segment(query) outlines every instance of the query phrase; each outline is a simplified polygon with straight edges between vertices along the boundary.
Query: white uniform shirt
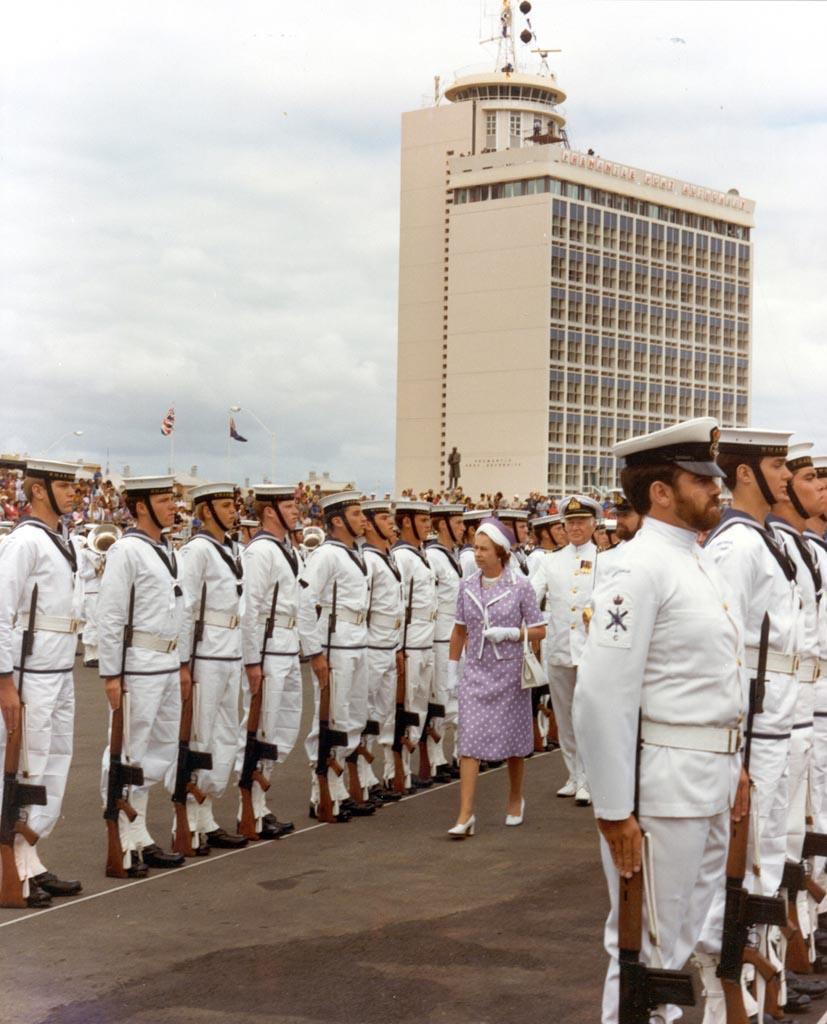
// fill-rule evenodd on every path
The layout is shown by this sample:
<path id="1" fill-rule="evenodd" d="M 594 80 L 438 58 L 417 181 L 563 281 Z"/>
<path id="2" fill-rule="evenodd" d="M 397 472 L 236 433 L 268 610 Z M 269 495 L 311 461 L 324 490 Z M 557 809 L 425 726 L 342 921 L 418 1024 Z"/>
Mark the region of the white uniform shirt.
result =
<path id="1" fill-rule="evenodd" d="M 78 552 L 78 572 L 83 584 L 84 596 L 95 596 L 99 593 L 100 579 L 105 559 L 105 555 L 97 552 L 86 543 Z"/>
<path id="2" fill-rule="evenodd" d="M 596 546 L 590 541 L 581 546 L 569 545 L 545 559 L 531 580 L 541 608 L 544 600 L 549 623 L 546 647 L 546 657 L 549 665 L 572 667 L 578 665 L 586 637 L 586 630 L 583 618 L 583 609 L 590 603 L 595 579 L 597 552 Z"/>
<path id="3" fill-rule="evenodd" d="M 120 675 L 124 630 L 127 622 L 131 587 L 136 587 L 132 627 L 163 640 L 178 641 L 183 611 L 182 590 L 177 578 L 177 562 L 174 552 L 163 542 L 157 544 L 141 532 L 132 529 L 109 548 L 97 604 L 99 670 L 102 678 Z M 160 673 L 179 669 L 180 663 L 177 649 L 165 653 L 132 646 L 127 657 L 127 671 Z"/>
<path id="4" fill-rule="evenodd" d="M 0 674 L 10 673 L 19 665 L 24 622 L 29 613 L 33 588 L 38 585 L 36 617 L 52 616 L 67 620 L 80 616 L 82 597 L 71 560 L 73 553 L 69 546 L 60 536 L 38 520 L 24 520 L 7 535 L 0 549 Z M 27 659 L 27 669 L 38 670 L 71 671 L 74 666 L 77 636 L 68 632 L 37 631 L 37 619 L 33 648 Z"/>
<path id="5" fill-rule="evenodd" d="M 269 531 L 261 530 L 246 546 L 242 555 L 245 588 L 242 627 L 243 656 L 245 665 L 261 665 L 266 621 L 271 612 L 275 585 L 279 587 L 276 603 L 276 617 L 287 616 L 274 626 L 273 633 L 267 643 L 267 652 L 298 655 L 301 649 L 308 657 L 318 654 L 321 649 L 317 639 L 315 606 L 301 582 L 302 572 L 300 560 L 289 541 L 282 541 Z M 293 626 L 287 625 L 287 620 L 293 620 Z"/>
<path id="6" fill-rule="evenodd" d="M 201 533 L 196 535 L 178 551 L 184 610 L 178 648 L 181 663 L 189 661 L 193 653 L 194 631 L 201 609 L 202 589 L 205 585 L 205 613 L 238 620 L 243 612 L 243 572 L 240 557 L 235 549 L 217 541 L 209 535 Z M 205 623 L 203 633 L 196 652 L 200 657 L 241 658 L 241 629 L 238 621 L 233 629 L 213 623 Z"/>
<path id="7" fill-rule="evenodd" d="M 392 551 L 386 553 L 367 544 L 362 550 L 367 565 L 370 590 L 368 626 L 368 640 L 369 646 L 376 649 L 397 650 L 401 642 L 404 607 L 401 572 Z"/>
<path id="8" fill-rule="evenodd" d="M 823 595 L 818 606 L 818 625 L 820 657 L 822 662 L 821 675 L 815 686 L 815 711 L 822 717 L 827 711 L 827 608 L 824 603 L 827 599 L 827 595 Z M 823 539 L 808 529 L 804 534 L 819 570 L 822 581 L 827 580 L 827 548 Z"/>
<path id="9" fill-rule="evenodd" d="M 594 615 L 579 665 L 573 715 L 579 755 L 583 758 L 597 817 L 614 820 L 624 819 L 633 811 L 639 711 L 644 719 L 659 723 L 730 728 L 742 723 L 745 700 L 739 662 L 743 654 L 740 634 L 728 601 L 725 585 L 709 555 L 696 545 L 696 534 L 647 518 L 633 543 L 625 545 L 602 574 L 594 594 Z M 740 756 L 644 744 L 641 753 L 639 813 L 660 817 L 703 817 L 721 813 L 731 805 L 740 772 Z"/>
<path id="10" fill-rule="evenodd" d="M 437 543 L 426 544 L 426 555 L 433 570 L 436 584 L 437 604 L 437 615 L 434 638 L 437 642 L 450 640 L 455 620 L 459 585 L 462 578 L 462 570 L 456 553 Z"/>
<path id="11" fill-rule="evenodd" d="M 407 649 L 430 649 L 433 645 L 437 607 L 436 576 L 424 548 L 417 548 L 404 542 L 398 542 L 393 548 L 402 576 L 404 601 L 407 607 L 412 581 L 411 620 L 408 626 L 407 639 Z"/>
<path id="12" fill-rule="evenodd" d="M 307 595 L 312 604 L 321 609 L 315 631 L 316 650 L 327 650 L 329 612 L 332 605 L 334 581 L 337 589 L 336 603 L 338 612 L 335 631 L 331 638 L 330 648 L 359 648 L 367 646 L 368 571 L 360 551 L 335 540 L 328 539 L 320 545 L 306 567 L 303 579 L 307 585 Z"/>
<path id="13" fill-rule="evenodd" d="M 473 575 L 478 569 L 474 556 L 474 550 L 473 546 L 467 545 L 460 548 L 459 558 L 463 578 L 467 578 Z"/>

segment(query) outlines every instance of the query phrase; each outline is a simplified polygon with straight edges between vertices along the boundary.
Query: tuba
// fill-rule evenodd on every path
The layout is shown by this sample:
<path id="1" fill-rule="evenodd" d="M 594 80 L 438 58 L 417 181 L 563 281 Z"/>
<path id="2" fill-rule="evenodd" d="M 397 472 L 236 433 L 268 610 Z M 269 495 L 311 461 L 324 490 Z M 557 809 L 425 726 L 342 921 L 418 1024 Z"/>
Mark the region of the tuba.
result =
<path id="1" fill-rule="evenodd" d="M 101 556 L 96 572 L 98 576 L 102 575 L 105 567 L 106 557 L 106 552 L 122 535 L 121 529 L 113 523 L 104 523 L 94 526 L 87 535 L 87 547 Z"/>

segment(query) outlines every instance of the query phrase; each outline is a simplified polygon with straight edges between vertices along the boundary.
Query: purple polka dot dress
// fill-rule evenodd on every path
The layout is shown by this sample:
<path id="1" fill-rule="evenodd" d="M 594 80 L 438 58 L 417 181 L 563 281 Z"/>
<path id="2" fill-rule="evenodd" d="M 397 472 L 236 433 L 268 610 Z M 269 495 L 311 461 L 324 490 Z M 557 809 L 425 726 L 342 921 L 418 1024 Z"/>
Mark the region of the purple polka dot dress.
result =
<path id="1" fill-rule="evenodd" d="M 497 645 L 483 638 L 483 630 L 489 626 L 521 627 L 545 625 L 533 588 L 527 578 L 506 567 L 493 585 L 483 587 L 481 571 L 462 581 L 458 595 L 456 621 L 467 628 L 464 668 L 459 685 L 458 755 L 485 760 L 495 760 L 527 756 L 533 749 L 533 731 L 531 691 L 521 689 L 522 642 L 504 641 Z"/>

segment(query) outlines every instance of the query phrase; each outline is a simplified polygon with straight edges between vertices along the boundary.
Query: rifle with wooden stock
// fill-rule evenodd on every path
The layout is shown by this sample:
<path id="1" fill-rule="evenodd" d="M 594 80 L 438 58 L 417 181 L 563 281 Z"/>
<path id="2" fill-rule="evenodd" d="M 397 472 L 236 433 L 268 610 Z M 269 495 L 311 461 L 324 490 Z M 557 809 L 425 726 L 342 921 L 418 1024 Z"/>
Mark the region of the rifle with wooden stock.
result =
<path id="1" fill-rule="evenodd" d="M 239 782 L 241 805 L 241 812 L 239 824 L 239 833 L 250 841 L 255 841 L 259 839 L 252 799 L 252 787 L 256 781 L 265 793 L 270 787 L 270 783 L 261 770 L 259 765 L 262 760 L 278 760 L 278 750 L 276 745 L 259 739 L 258 735 L 266 680 L 265 667 L 266 649 L 275 627 L 275 619 L 279 589 L 278 580 L 274 586 L 269 615 L 266 621 L 261 652 L 262 675 L 258 691 L 252 695 L 248 714 L 246 742 Z"/>
<path id="2" fill-rule="evenodd" d="M 640 962 L 640 954 L 642 945 L 643 873 L 643 868 L 629 878 L 619 877 L 619 909 L 618 932 L 619 958 L 619 1024 L 649 1024 L 651 1012 L 659 1005 L 668 1003 L 680 1006 L 695 1006 L 695 996 L 691 976 L 684 972 L 652 968 Z M 635 790 L 633 815 L 638 821 L 639 782 L 641 743 L 639 727 L 635 764 Z M 641 834 L 641 841 L 645 843 L 645 835 Z"/>
<path id="3" fill-rule="evenodd" d="M 119 816 L 122 811 L 130 822 L 134 821 L 137 815 L 124 791 L 133 786 L 142 786 L 145 780 L 141 766 L 124 763 L 123 754 L 125 716 L 128 717 L 128 692 L 125 681 L 125 673 L 127 653 L 132 644 L 135 589 L 134 583 L 130 590 L 127 620 L 123 630 L 120 682 L 120 699 L 118 707 L 112 711 L 109 751 L 109 763 L 107 785 L 107 798 L 103 816 L 106 823 L 107 835 L 107 848 L 106 877 L 127 878 L 128 872 L 124 865 L 124 851 L 121 844 L 119 828 Z"/>
<path id="4" fill-rule="evenodd" d="M 788 920 L 783 898 L 751 894 L 744 886 L 747 864 L 747 853 L 749 826 L 749 808 L 739 822 L 730 820 L 730 839 L 726 867 L 726 890 L 721 955 L 717 973 L 721 980 L 725 1003 L 727 1024 L 748 1024 L 748 1015 L 744 1005 L 741 978 L 750 927 L 758 925 L 772 925 L 785 926 Z M 767 612 L 762 623 L 756 677 L 750 681 L 750 689 L 743 762 L 744 771 L 749 772 L 753 724 L 755 715 L 762 712 L 765 686 L 770 620 Z M 756 949 L 751 952 L 751 961 L 756 964 L 762 977 L 776 973 L 772 965 Z"/>
<path id="5" fill-rule="evenodd" d="M 781 885 L 787 892 L 787 918 L 786 925 L 782 930 L 787 943 L 786 958 L 786 968 L 800 974 L 812 974 L 812 965 L 810 961 L 808 945 L 803 935 L 798 915 L 797 898 L 799 892 L 805 888 L 806 875 L 803 862 L 786 861 L 783 870 Z"/>
<path id="6" fill-rule="evenodd" d="M 190 746 L 195 699 L 196 680 L 195 675 L 197 648 L 203 637 L 207 589 L 205 581 L 202 585 L 199 615 L 194 628 L 194 639 L 190 664 L 191 686 L 189 695 L 182 703 L 175 785 L 172 798 L 175 808 L 175 835 L 171 850 L 186 857 L 195 857 L 187 811 L 187 797 L 191 794 L 199 804 L 204 803 L 205 795 L 198 787 L 193 776 L 198 770 L 211 770 L 213 765 L 211 752 L 193 751 Z"/>
<path id="7" fill-rule="evenodd" d="M 431 779 L 433 774 L 427 743 L 429 738 L 435 743 L 439 743 L 441 735 L 433 724 L 434 718 L 445 718 L 445 705 L 429 702 L 427 707 L 419 741 L 419 778 L 427 781 Z"/>
<path id="8" fill-rule="evenodd" d="M 404 747 L 411 754 L 417 745 L 407 736 L 407 728 L 419 726 L 419 714 L 406 710 L 407 646 L 408 630 L 412 615 L 413 579 L 411 579 L 408 590 L 403 627 L 403 633 L 401 650 L 403 671 L 397 673 L 394 732 L 394 737 L 391 749 L 394 755 L 394 774 L 393 785 L 394 791 L 401 794 L 405 792 L 405 768 L 402 753 Z"/>
<path id="9" fill-rule="evenodd" d="M 16 835 L 22 835 L 31 846 L 35 845 L 39 837 L 27 823 L 25 808 L 32 805 L 43 806 L 47 803 L 46 787 L 18 780 L 22 750 L 23 756 L 23 780 L 28 777 L 25 736 L 26 724 L 26 711 L 23 695 L 24 676 L 27 657 L 33 650 L 37 605 L 38 585 L 34 584 L 32 593 L 27 627 L 22 636 L 18 689 L 20 706 L 18 727 L 7 735 L 4 759 L 4 775 L 2 808 L 0 812 L 0 908 L 24 908 L 27 904 L 23 892 L 23 883 L 17 872 L 14 848 Z"/>
<path id="10" fill-rule="evenodd" d="M 334 580 L 331 607 L 328 618 L 326 648 L 326 654 L 328 665 L 328 685 L 323 688 L 320 684 L 319 702 L 318 754 L 315 770 L 319 789 L 319 798 L 316 814 L 317 820 L 328 823 L 333 823 L 335 819 L 327 772 L 330 767 L 340 776 L 343 770 L 333 753 L 334 746 L 347 746 L 347 733 L 330 728 L 331 691 L 334 685 L 334 676 L 331 661 L 332 639 L 337 627 L 337 581 Z"/>

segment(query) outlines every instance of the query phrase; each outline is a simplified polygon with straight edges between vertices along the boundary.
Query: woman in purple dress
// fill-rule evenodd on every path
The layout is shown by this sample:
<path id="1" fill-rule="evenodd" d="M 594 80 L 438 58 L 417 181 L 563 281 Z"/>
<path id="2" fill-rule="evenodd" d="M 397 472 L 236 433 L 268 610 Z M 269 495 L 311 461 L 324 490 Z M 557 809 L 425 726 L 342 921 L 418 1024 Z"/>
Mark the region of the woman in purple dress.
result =
<path id="1" fill-rule="evenodd" d="M 460 760 L 460 809 L 456 825 L 449 832 L 453 839 L 475 834 L 474 800 L 480 760 L 507 760 L 510 787 L 507 808 L 506 825 L 521 825 L 524 811 L 523 787 L 524 759 L 533 749 L 531 690 L 521 688 L 521 672 L 525 631 L 530 643 L 544 639 L 545 623 L 529 579 L 509 567 L 510 550 L 515 541 L 509 528 L 492 517 L 479 524 L 474 541 L 474 555 L 478 571 L 460 583 L 455 623 L 449 647 L 449 687 L 459 689 L 458 751 Z M 459 679 L 459 658 L 465 649 L 465 667 Z"/>

